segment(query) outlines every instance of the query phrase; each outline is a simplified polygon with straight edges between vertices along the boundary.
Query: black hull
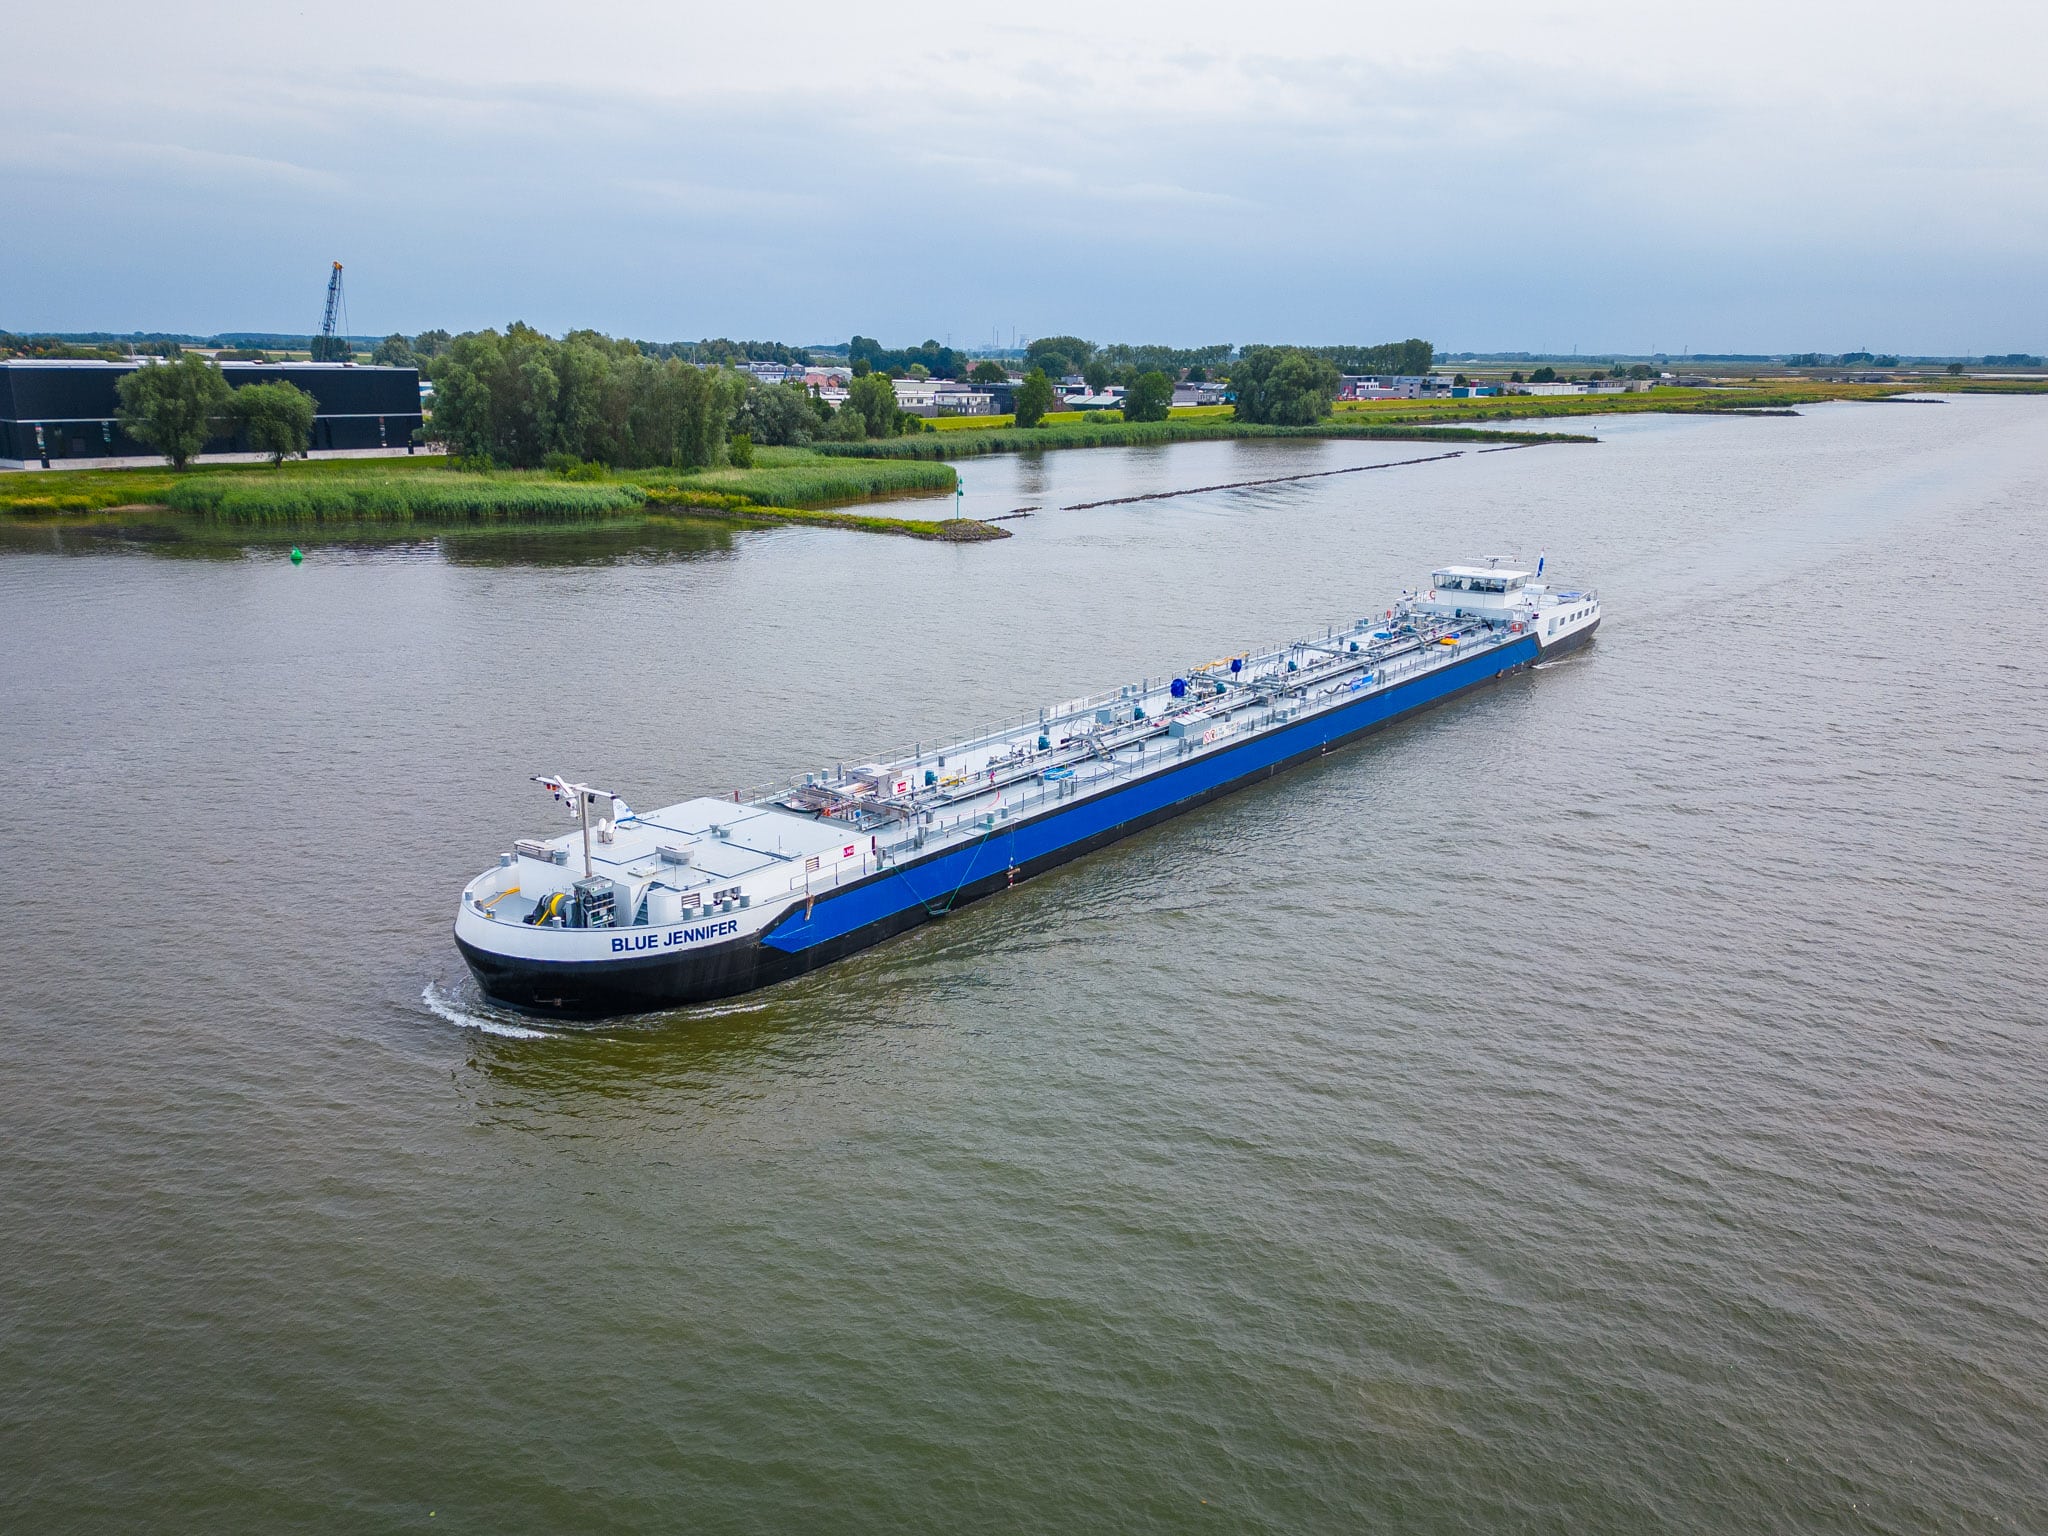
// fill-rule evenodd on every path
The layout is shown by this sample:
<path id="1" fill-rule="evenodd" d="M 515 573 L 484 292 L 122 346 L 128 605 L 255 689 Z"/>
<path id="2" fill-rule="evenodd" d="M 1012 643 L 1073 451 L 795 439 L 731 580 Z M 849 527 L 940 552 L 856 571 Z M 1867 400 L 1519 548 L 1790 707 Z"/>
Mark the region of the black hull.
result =
<path id="1" fill-rule="evenodd" d="M 484 993 L 495 1002 L 523 1012 L 555 1018 L 587 1020 L 712 1002 L 805 975 L 954 910 L 1343 746 L 1585 643 L 1591 627 L 1583 635 L 1338 735 L 1316 741 L 1114 825 L 960 884 L 938 911 L 918 902 L 838 936 L 791 951 L 763 941 L 789 924 L 800 908 L 791 910 L 761 934 L 676 955 L 574 963 L 536 961 L 483 951 L 457 937 L 457 944 Z M 948 856 L 933 853 L 833 891 L 832 896 Z M 1259 744 L 1256 738 L 1221 755 L 1225 761 Z"/>
<path id="2" fill-rule="evenodd" d="M 1596 617 L 1591 624 L 1546 647 L 1539 657 L 1539 662 L 1549 662 L 1581 649 L 1590 643 L 1601 621 Z"/>

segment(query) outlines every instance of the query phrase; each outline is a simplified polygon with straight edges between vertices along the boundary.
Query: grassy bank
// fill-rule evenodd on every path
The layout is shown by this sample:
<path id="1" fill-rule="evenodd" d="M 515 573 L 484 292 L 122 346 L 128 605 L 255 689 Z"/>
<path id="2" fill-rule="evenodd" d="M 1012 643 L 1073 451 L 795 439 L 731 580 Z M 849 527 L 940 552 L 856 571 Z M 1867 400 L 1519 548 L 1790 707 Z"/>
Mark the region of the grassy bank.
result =
<path id="1" fill-rule="evenodd" d="M 1037 450 L 1257 438 L 1339 439 L 1386 439 L 1429 442 L 1491 442 L 1524 444 L 1538 442 L 1594 442 L 1592 437 L 1566 433 L 1506 432 L 1459 426 L 1413 428 L 1404 424 L 1337 418 L 1309 427 L 1280 427 L 1242 423 L 1226 418 L 1173 418 L 1165 422 L 1061 424 L 1030 429 L 1008 428 L 913 434 L 905 437 L 819 445 L 819 451 L 834 456 L 871 459 L 950 460 L 992 454 Z"/>
<path id="2" fill-rule="evenodd" d="M 862 461 L 823 456 L 808 449 L 761 449 L 751 469 L 719 468 L 684 474 L 670 470 L 626 471 L 616 477 L 654 493 L 684 489 L 701 490 L 785 509 L 841 506 L 862 501 L 924 493 L 950 495 L 958 478 L 949 466 L 925 462 Z"/>
<path id="3" fill-rule="evenodd" d="M 1661 387 L 1640 392 L 1578 396 L 1495 396 L 1471 399 L 1430 401 L 1400 400 L 1338 402 L 1339 418 L 1405 425 L 1552 418 L 1580 418 L 1642 413 L 1719 414 L 1786 411 L 1836 401 L 1885 401 L 1904 395 L 1924 396 L 1931 393 L 2009 393 L 2032 394 L 2048 392 L 2048 383 L 2029 380 L 1926 379 L 1880 383 L 1860 383 L 1778 378 L 1765 381 L 1704 388 Z"/>
<path id="4" fill-rule="evenodd" d="M 1721 414 L 1784 411 L 1832 400 L 1884 398 L 1887 392 L 1876 386 L 1844 386 L 1838 391 L 1721 388 L 1707 389 L 1662 388 L 1650 391 L 1580 396 L 1494 396 L 1455 400 L 1401 400 L 1339 401 L 1335 418 L 1393 426 L 1593 417 L 1646 413 L 1683 414 Z M 1893 388 L 1888 393 L 1906 393 L 1905 388 Z"/>
<path id="5" fill-rule="evenodd" d="M 1008 529 L 975 521 L 920 521 L 811 509 L 660 503 L 651 499 L 635 511 L 541 521 L 521 518 L 492 521 L 432 519 L 361 521 L 334 519 L 312 524 L 224 520 L 178 512 L 164 506 L 127 507 L 59 517 L 11 517 L 0 511 L 0 551 L 74 554 L 123 549 L 176 559 L 234 560 L 257 548 L 281 553 L 302 545 L 309 555 L 327 547 L 372 547 L 438 541 L 445 555 L 477 563 L 572 564 L 595 558 L 626 558 L 645 550 L 729 548 L 736 532 L 785 524 L 912 537 L 930 541 L 970 543 L 1011 537 Z"/>
<path id="6" fill-rule="evenodd" d="M 0 515 L 23 517 L 77 516 L 116 508 L 169 507 L 204 518 L 245 524 L 535 521 L 630 515 L 649 500 L 688 489 L 782 510 L 826 508 L 885 497 L 951 493 L 954 471 L 943 464 L 892 461 L 852 462 L 803 450 L 762 450 L 754 466 L 688 472 L 669 469 L 603 473 L 592 479 L 567 479 L 537 471 L 462 472 L 440 457 L 297 461 L 281 465 L 204 465 L 178 474 L 162 466 L 128 469 L 0 473 Z"/>
<path id="7" fill-rule="evenodd" d="M 648 488 L 647 507 L 652 510 L 687 516 L 726 518 L 744 524 L 788 524 L 835 527 L 950 542 L 978 542 L 1012 536 L 1007 529 L 970 519 L 906 519 L 838 510 L 808 509 L 760 504 L 738 495 L 722 494 L 699 485 Z"/>
<path id="8" fill-rule="evenodd" d="M 292 461 L 278 470 L 264 464 L 204 465 L 179 473 L 159 464 L 141 468 L 0 472 L 0 512 L 21 516 L 86 513 L 118 507 L 163 506 L 173 486 L 203 480 L 267 483 L 287 480 L 293 483 L 414 475 L 446 469 L 445 458 L 425 455 L 393 459 Z"/>
<path id="9" fill-rule="evenodd" d="M 224 548 L 235 541 L 328 537 L 431 537 L 462 530 L 541 528 L 586 532 L 601 526 L 713 521 L 738 526 L 797 524 L 954 542 L 1008 538 L 1009 530 L 971 520 L 944 520 L 947 504 L 935 504 L 931 520 L 873 515 L 833 508 L 874 498 L 950 494 L 957 479 L 951 466 L 914 460 L 848 461 L 795 450 L 768 450 L 754 467 L 696 472 L 651 470 L 572 480 L 539 472 L 472 473 L 452 469 L 441 459 L 294 462 L 277 469 L 259 465 L 206 466 L 178 474 L 165 468 L 32 472 L 0 476 L 0 519 L 22 530 L 44 525 L 129 529 L 145 539 L 169 535 L 175 525 Z"/>

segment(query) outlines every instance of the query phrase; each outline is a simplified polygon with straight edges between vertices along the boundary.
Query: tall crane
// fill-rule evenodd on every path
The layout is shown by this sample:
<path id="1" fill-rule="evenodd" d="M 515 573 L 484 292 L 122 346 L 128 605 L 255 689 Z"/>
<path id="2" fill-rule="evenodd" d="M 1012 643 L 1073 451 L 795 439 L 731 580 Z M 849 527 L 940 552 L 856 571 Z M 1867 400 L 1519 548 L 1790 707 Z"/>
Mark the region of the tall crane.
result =
<path id="1" fill-rule="evenodd" d="M 345 309 L 342 294 L 342 281 L 343 263 L 334 260 L 327 290 L 324 315 L 319 339 L 313 350 L 315 362 L 333 358 L 341 349 L 335 342 L 337 316 Z"/>

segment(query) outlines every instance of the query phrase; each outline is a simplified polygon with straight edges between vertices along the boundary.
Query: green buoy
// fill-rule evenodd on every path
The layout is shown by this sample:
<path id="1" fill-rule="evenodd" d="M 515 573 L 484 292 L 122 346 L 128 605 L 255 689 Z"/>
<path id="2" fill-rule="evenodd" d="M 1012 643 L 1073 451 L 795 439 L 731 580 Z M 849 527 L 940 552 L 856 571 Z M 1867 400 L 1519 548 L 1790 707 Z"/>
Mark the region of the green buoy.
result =
<path id="1" fill-rule="evenodd" d="M 295 546 L 290 553 L 290 557 L 291 563 L 295 566 L 299 565 L 304 558 L 301 549 Z"/>

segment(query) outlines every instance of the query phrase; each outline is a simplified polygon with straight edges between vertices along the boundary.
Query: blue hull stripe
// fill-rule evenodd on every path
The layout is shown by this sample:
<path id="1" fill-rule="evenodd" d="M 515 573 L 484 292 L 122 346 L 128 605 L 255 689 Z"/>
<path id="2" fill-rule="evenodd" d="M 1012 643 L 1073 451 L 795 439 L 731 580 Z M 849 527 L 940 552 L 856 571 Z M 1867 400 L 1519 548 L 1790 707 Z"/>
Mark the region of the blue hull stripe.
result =
<path id="1" fill-rule="evenodd" d="M 1250 741 L 1241 747 L 1205 756 L 1128 787 L 1016 825 L 1002 825 L 974 844 L 819 898 L 807 917 L 798 909 L 763 936 L 761 943 L 788 952 L 800 952 L 915 908 L 942 913 L 961 888 L 1012 866 L 1019 866 L 1291 758 L 1426 705 L 1463 688 L 1535 660 L 1540 648 L 1534 635 L 1527 635 L 1487 654 Z"/>

